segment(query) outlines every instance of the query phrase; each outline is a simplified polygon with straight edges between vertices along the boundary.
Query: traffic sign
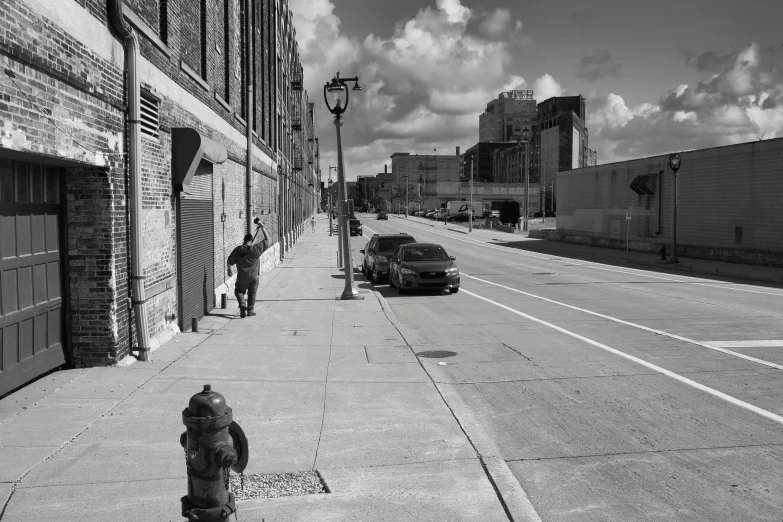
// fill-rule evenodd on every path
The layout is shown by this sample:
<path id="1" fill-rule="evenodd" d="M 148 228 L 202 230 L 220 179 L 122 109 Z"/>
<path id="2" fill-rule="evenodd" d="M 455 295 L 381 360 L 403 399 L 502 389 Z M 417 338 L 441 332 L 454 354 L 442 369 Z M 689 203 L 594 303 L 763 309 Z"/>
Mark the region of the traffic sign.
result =
<path id="1" fill-rule="evenodd" d="M 626 219 L 626 221 L 631 221 L 631 214 L 632 213 L 628 212 L 625 217 Z"/>

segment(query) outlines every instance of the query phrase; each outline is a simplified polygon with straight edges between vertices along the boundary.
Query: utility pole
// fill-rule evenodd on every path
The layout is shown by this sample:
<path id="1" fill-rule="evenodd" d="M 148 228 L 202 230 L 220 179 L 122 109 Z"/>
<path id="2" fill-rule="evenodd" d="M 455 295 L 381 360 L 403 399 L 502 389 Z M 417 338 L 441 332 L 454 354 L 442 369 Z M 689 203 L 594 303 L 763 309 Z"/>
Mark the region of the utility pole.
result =
<path id="1" fill-rule="evenodd" d="M 469 232 L 472 232 L 473 226 L 472 228 L 473 214 L 473 157 L 471 157 L 471 172 L 469 188 L 470 195 L 469 220 Z"/>
<path id="2" fill-rule="evenodd" d="M 524 226 L 523 230 L 528 231 L 529 202 L 529 145 L 530 145 L 529 141 L 526 141 L 525 156 L 525 162 L 524 166 L 525 172 L 525 190 L 524 213 Z"/>

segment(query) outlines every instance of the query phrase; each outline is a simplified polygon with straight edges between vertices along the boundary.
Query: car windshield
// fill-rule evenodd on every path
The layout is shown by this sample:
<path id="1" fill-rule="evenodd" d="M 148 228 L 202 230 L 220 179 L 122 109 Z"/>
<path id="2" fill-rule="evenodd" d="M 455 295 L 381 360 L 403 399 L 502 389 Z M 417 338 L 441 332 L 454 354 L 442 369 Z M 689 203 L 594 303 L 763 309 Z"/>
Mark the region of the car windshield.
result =
<path id="1" fill-rule="evenodd" d="M 402 260 L 411 262 L 420 261 L 444 261 L 449 260 L 449 257 L 443 248 L 439 246 L 428 246 L 430 247 L 408 248 L 402 249 Z"/>
<path id="2" fill-rule="evenodd" d="M 383 252 L 387 252 L 394 251 L 399 245 L 404 244 L 416 242 L 412 238 L 408 237 L 402 237 L 400 238 L 395 238 L 383 239 L 379 240 L 378 251 Z"/>

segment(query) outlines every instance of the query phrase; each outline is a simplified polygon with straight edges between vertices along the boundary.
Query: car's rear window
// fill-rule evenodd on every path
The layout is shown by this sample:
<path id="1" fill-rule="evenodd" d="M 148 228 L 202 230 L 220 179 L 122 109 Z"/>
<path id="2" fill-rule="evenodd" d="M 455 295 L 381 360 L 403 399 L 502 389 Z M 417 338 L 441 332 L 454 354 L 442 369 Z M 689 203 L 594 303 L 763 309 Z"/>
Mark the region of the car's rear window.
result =
<path id="1" fill-rule="evenodd" d="M 361 224 L 360 220 L 356 219 L 350 219 L 349 221 L 351 225 L 359 225 Z"/>
<path id="2" fill-rule="evenodd" d="M 449 256 L 441 246 L 430 246 L 429 247 L 409 248 L 402 249 L 402 261 L 445 261 L 449 260 Z"/>
<path id="3" fill-rule="evenodd" d="M 395 238 L 383 239 L 379 240 L 379 245 L 378 250 L 382 252 L 392 251 L 396 249 L 401 244 L 413 243 L 416 241 L 411 237 L 402 237 L 400 238 Z"/>

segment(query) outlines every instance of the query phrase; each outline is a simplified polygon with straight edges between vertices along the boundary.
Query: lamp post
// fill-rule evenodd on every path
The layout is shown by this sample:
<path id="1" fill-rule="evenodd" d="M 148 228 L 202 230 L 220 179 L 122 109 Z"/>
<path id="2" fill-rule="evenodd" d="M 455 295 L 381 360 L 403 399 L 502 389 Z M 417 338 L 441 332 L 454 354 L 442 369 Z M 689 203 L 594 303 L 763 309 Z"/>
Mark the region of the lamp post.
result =
<path id="1" fill-rule="evenodd" d="M 329 236 L 333 235 L 332 211 L 332 186 L 333 182 L 330 176 L 328 183 L 328 193 L 329 211 L 328 209 L 329 217 Z"/>
<path id="2" fill-rule="evenodd" d="M 340 241 L 342 252 L 345 287 L 341 296 L 341 300 L 363 299 L 354 284 L 353 271 L 351 256 L 348 222 L 348 212 L 347 189 L 344 170 L 343 152 L 341 142 L 341 136 L 342 116 L 347 109 L 349 98 L 346 82 L 354 82 L 353 90 L 357 91 L 361 89 L 358 82 L 358 77 L 348 78 L 339 78 L 339 71 L 332 80 L 324 84 L 324 98 L 327 108 L 334 116 L 334 122 L 336 133 L 338 160 L 337 172 L 338 176 L 338 217 Z M 331 94 L 335 104 L 333 108 L 329 103 L 327 93 Z M 343 94 L 345 94 L 345 100 L 343 104 Z"/>
<path id="3" fill-rule="evenodd" d="M 525 172 L 525 191 L 524 214 L 524 231 L 528 231 L 529 203 L 529 147 L 530 143 L 527 139 L 525 142 L 525 162 L 524 166 Z"/>
<path id="4" fill-rule="evenodd" d="M 406 203 L 404 211 L 405 218 L 409 217 L 408 216 L 409 203 L 408 198 L 409 200 L 408 189 L 408 175 L 402 176 L 402 178 L 405 179 L 405 185 Z"/>
<path id="5" fill-rule="evenodd" d="M 473 158 L 471 155 L 471 169 L 469 189 L 470 194 L 469 197 L 470 202 L 469 213 L 469 232 L 472 232 L 473 212 Z"/>
<path id="6" fill-rule="evenodd" d="M 669 165 L 674 174 L 673 179 L 673 212 L 672 235 L 672 241 L 671 256 L 667 262 L 671 264 L 675 264 L 679 262 L 676 252 L 677 230 L 677 177 L 678 171 L 681 165 L 681 156 L 677 153 L 669 155 Z"/>
<path id="7" fill-rule="evenodd" d="M 421 203 L 423 195 L 422 192 L 422 187 L 423 177 L 421 173 L 420 174 L 418 189 L 419 196 L 418 201 L 418 207 L 419 213 L 420 215 L 421 207 Z"/>

